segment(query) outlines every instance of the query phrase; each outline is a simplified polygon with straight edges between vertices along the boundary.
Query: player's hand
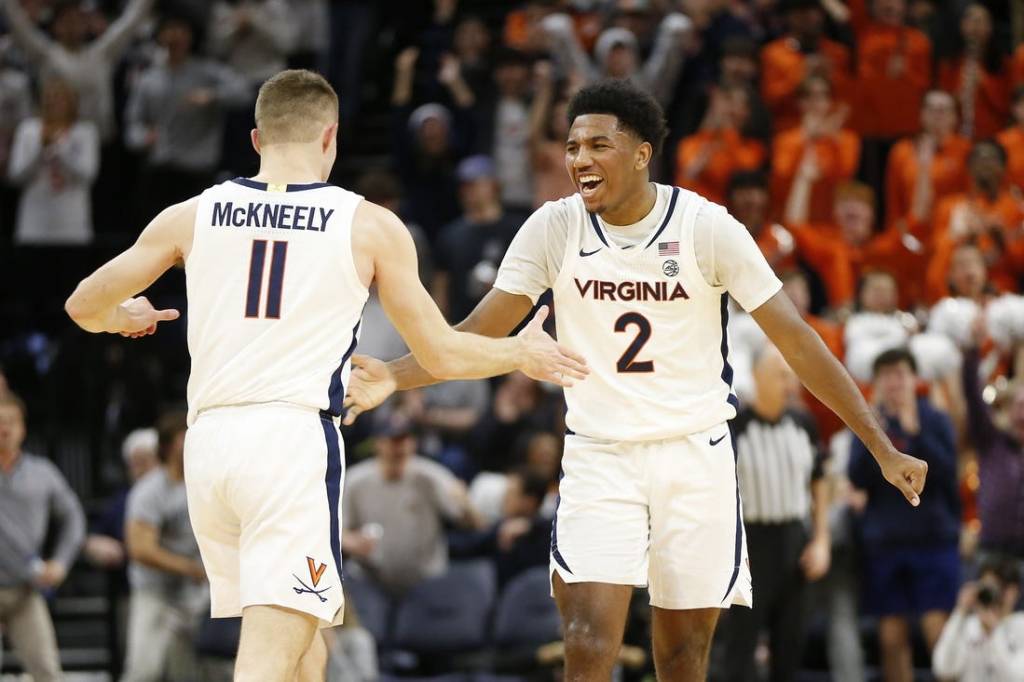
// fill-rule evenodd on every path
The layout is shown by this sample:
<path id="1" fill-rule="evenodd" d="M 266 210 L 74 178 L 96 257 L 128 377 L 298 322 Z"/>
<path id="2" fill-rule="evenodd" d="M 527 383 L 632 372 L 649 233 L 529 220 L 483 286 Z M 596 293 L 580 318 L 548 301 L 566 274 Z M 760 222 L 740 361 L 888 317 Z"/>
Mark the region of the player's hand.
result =
<path id="1" fill-rule="evenodd" d="M 179 311 L 175 309 L 157 310 L 146 297 L 141 296 L 126 300 L 119 306 L 116 315 L 115 329 L 110 331 L 129 338 L 138 338 L 155 333 L 158 323 L 178 319 L 180 315 Z"/>
<path id="2" fill-rule="evenodd" d="M 920 502 L 919 496 L 924 489 L 928 466 L 924 461 L 897 451 L 893 450 L 880 464 L 883 477 L 902 492 L 911 505 L 918 506 Z"/>
<path id="3" fill-rule="evenodd" d="M 522 372 L 534 380 L 545 381 L 565 387 L 572 387 L 574 379 L 583 380 L 589 372 L 583 357 L 559 344 L 543 330 L 543 325 L 549 310 L 547 305 L 540 307 L 532 319 L 517 335 L 521 343 L 521 356 L 519 368 Z"/>
<path id="4" fill-rule="evenodd" d="M 352 359 L 352 369 L 349 384 L 343 405 L 347 411 L 343 420 L 343 425 L 352 425 L 359 415 L 379 405 L 395 391 L 397 386 L 395 378 L 383 361 L 369 356 L 356 354 Z"/>
<path id="5" fill-rule="evenodd" d="M 799 562 L 807 581 L 814 582 L 823 577 L 829 570 L 831 558 L 831 549 L 829 539 L 822 537 L 816 537 L 807 544 L 802 553 Z"/>

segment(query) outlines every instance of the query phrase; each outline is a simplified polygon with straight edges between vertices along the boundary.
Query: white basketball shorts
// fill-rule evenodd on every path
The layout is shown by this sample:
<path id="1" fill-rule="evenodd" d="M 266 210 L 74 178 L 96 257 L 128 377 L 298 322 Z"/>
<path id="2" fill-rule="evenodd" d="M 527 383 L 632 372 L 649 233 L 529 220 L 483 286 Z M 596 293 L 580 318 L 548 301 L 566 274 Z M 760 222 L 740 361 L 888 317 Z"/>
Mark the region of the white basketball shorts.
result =
<path id="1" fill-rule="evenodd" d="M 645 442 L 621 442 L 598 440 L 575 434 L 566 435 L 559 502 L 552 530 L 551 569 L 567 583 L 595 582 L 649 587 L 651 605 L 666 609 L 727 608 L 733 604 L 752 606 L 751 580 L 737 483 L 734 450 L 728 425 L 723 423 L 708 430 L 677 439 Z"/>
<path id="2" fill-rule="evenodd" d="M 185 475 L 190 517 L 209 580 L 211 595 L 211 614 L 214 618 L 239 616 L 246 606 L 267 605 L 284 607 L 316 616 L 322 627 L 339 624 L 344 610 L 341 578 L 341 496 L 344 465 L 343 446 L 336 422 L 312 410 L 282 403 L 214 408 L 202 412 L 187 432 L 185 444 Z"/>

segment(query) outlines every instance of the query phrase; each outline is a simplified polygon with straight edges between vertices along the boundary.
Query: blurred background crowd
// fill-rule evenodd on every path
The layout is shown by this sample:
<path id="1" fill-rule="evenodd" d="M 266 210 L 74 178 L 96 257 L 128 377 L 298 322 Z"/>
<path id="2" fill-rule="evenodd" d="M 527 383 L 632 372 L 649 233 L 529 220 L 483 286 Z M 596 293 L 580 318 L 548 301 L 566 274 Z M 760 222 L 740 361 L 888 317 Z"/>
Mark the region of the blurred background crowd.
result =
<path id="1" fill-rule="evenodd" d="M 757 607 L 724 612 L 712 658 L 713 680 L 1024 680 L 1024 616 L 1017 612 L 1024 555 L 1024 299 L 1017 295 L 1024 272 L 1024 45 L 1024 3 L 1013 0 L 228 0 L 0 0 L 0 630 L 3 672 L 31 671 L 36 680 L 62 679 L 60 670 L 103 672 L 98 679 L 195 680 L 228 676 L 238 623 L 206 619 L 205 578 L 189 524 L 182 479 L 183 403 L 189 363 L 181 321 L 142 341 L 85 335 L 64 317 L 61 304 L 78 280 L 131 241 L 159 210 L 226 178 L 255 174 L 259 161 L 247 142 L 256 90 L 263 79 L 288 66 L 317 68 L 337 87 L 341 102 L 340 153 L 333 180 L 398 213 L 418 243 L 421 278 L 451 322 L 461 321 L 491 286 L 506 247 L 531 209 L 574 192 L 563 165 L 567 99 L 582 85 L 602 77 L 630 78 L 660 100 L 672 131 L 653 176 L 723 203 L 752 233 L 797 306 L 861 385 L 898 447 L 929 462 L 928 486 L 919 509 L 912 509 L 883 480 L 864 447 L 805 391 L 750 318 L 735 310 L 729 330 L 741 411 L 733 426 Z M 345 432 L 344 550 L 350 606 L 345 626 L 330 633 L 332 681 L 420 675 L 448 681 L 558 679 L 559 623 L 546 591 L 550 522 L 557 500 L 564 408 L 560 392 L 518 374 L 487 381 L 454 382 L 401 394 Z M 652 679 L 646 597 L 638 590 L 617 675 L 624 680 Z M 366 307 L 359 352 L 390 360 L 407 352 L 373 296 Z M 154 304 L 185 309 L 181 269 L 153 285 Z"/>

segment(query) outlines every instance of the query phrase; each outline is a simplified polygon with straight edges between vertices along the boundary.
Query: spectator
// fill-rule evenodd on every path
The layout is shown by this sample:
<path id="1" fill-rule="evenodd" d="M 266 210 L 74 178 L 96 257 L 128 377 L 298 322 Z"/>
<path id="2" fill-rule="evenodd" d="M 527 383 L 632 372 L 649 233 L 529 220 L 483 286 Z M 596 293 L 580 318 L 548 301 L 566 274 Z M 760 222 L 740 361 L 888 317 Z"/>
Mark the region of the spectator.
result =
<path id="1" fill-rule="evenodd" d="M 365 172 L 356 183 L 355 191 L 368 201 L 379 205 L 402 217 L 416 247 L 419 264 L 419 277 L 424 286 L 429 286 L 433 276 L 433 267 L 430 244 L 424 231 L 419 225 L 406 219 L 401 215 L 402 201 L 402 190 L 397 177 L 389 171 L 382 169 L 372 169 Z"/>
<path id="2" fill-rule="evenodd" d="M 565 142 L 568 136 L 569 125 L 567 116 L 568 98 L 558 94 L 550 62 L 538 61 L 534 68 L 534 98 L 531 104 L 529 145 L 531 157 L 533 184 L 532 208 L 537 208 L 547 201 L 553 201 L 576 194 L 576 188 L 565 166 Z"/>
<path id="3" fill-rule="evenodd" d="M 787 294 L 802 317 L 818 334 L 832 353 L 841 361 L 844 354 L 842 327 L 837 323 L 810 313 L 810 293 L 806 275 L 799 270 L 790 270 L 779 274 L 783 284 L 783 291 Z M 822 440 L 826 441 L 844 427 L 842 420 L 805 388 L 801 388 L 802 400 L 812 415 Z"/>
<path id="4" fill-rule="evenodd" d="M 211 185 L 220 160 L 226 107 L 245 103 L 249 96 L 245 81 L 225 66 L 193 56 L 194 29 L 186 20 L 170 15 L 163 18 L 157 34 L 158 43 L 167 51 L 166 62 L 155 64 L 141 75 L 131 91 L 125 114 L 127 146 L 144 154 L 146 166 L 143 180 L 144 220 L 148 220 L 165 207 L 198 194 Z"/>
<path id="5" fill-rule="evenodd" d="M 776 271 L 787 271 L 803 268 L 813 271 L 817 281 L 825 277 L 827 293 L 831 296 L 836 289 L 848 278 L 849 263 L 842 259 L 844 254 L 827 236 L 823 235 L 797 241 L 794 231 L 777 223 L 768 223 L 769 203 L 768 180 L 762 172 L 737 172 L 730 180 L 727 204 L 732 215 L 744 225 L 754 238 L 765 257 Z"/>
<path id="6" fill-rule="evenodd" d="M 818 0 L 783 0 L 779 6 L 784 14 L 788 30 L 786 35 L 768 43 L 761 50 L 762 75 L 761 80 L 762 96 L 772 115 L 774 130 L 778 133 L 799 126 L 802 118 L 800 103 L 802 85 L 811 78 L 823 79 L 832 86 L 836 100 L 846 102 L 849 87 L 851 56 L 846 47 L 823 36 L 824 15 Z"/>
<path id="7" fill-rule="evenodd" d="M 979 318 L 963 354 L 962 371 L 963 395 L 967 410 L 967 437 L 977 456 L 979 480 L 978 493 L 978 509 L 981 526 L 979 550 L 987 554 L 1005 554 L 1020 561 L 1024 558 L 1024 482 L 1024 387 L 1020 383 L 1011 391 L 1004 428 L 997 425 L 983 396 L 980 374 L 980 347 L 984 337 L 984 326 Z"/>
<path id="8" fill-rule="evenodd" d="M 443 226 L 458 217 L 457 186 L 455 167 L 459 159 L 467 155 L 472 137 L 472 126 L 469 120 L 469 107 L 476 101 L 460 74 L 457 63 L 448 60 L 444 77 L 459 103 L 454 112 L 441 104 L 428 103 L 412 109 L 414 71 L 419 53 L 418 48 L 408 47 L 399 54 L 395 62 L 395 77 L 391 100 L 393 108 L 394 156 L 397 171 L 404 187 L 403 217 L 419 224 L 433 241 Z"/>
<path id="9" fill-rule="evenodd" d="M 231 68 L 247 80 L 253 92 L 267 79 L 287 67 L 287 56 L 298 46 L 298 26 L 291 19 L 291 9 L 285 0 L 238 0 L 231 2 L 220 0 L 213 3 L 210 25 L 210 54 L 223 61 Z"/>
<path id="10" fill-rule="evenodd" d="M 447 522 L 470 528 L 480 527 L 479 520 L 468 499 L 465 486 L 442 466 L 416 454 L 417 445 L 410 420 L 399 411 L 386 416 L 375 430 L 375 458 L 355 465 L 347 473 L 343 498 L 345 531 L 342 548 L 383 588 L 394 594 L 400 594 L 424 580 L 444 573 L 449 561 L 443 525 Z"/>
<path id="11" fill-rule="evenodd" d="M 258 170 L 257 156 L 250 145 L 248 133 L 252 127 L 252 112 L 259 86 L 268 78 L 287 67 L 287 57 L 297 48 L 299 36 L 295 10 L 286 0 L 219 0 L 213 3 L 210 22 L 209 53 L 247 81 L 248 95 L 245 101 L 228 107 L 226 112 L 223 165 L 234 172 L 245 175 L 254 175 Z"/>
<path id="12" fill-rule="evenodd" d="M 1024 87 L 1019 87 L 1015 90 L 1012 108 L 1013 124 L 998 134 L 996 138 L 1000 145 L 1006 150 L 1008 158 L 1007 165 L 1007 175 L 1011 184 L 1019 188 L 1024 188 Z"/>
<path id="13" fill-rule="evenodd" d="M 12 393 L 0 394 L 0 520 L 0 625 L 27 671 L 36 682 L 50 682 L 62 679 L 56 636 L 50 614 L 42 593 L 49 593 L 61 585 L 79 550 L 84 536 L 85 519 L 77 498 L 57 468 L 46 459 L 23 452 L 22 447 L 26 432 L 26 413 L 24 403 Z M 52 523 L 56 531 L 52 554 L 47 560 L 42 557 L 47 534 Z"/>
<path id="14" fill-rule="evenodd" d="M 87 538 L 83 551 L 86 558 L 95 565 L 109 569 L 121 568 L 125 561 L 124 535 L 127 500 L 131 487 L 152 470 L 159 465 L 158 448 L 158 435 L 156 429 L 148 428 L 135 430 L 128 434 L 122 445 L 122 455 L 128 474 L 129 485 L 125 487 L 109 500 L 103 512 Z"/>
<path id="15" fill-rule="evenodd" d="M 469 470 L 465 448 L 468 434 L 479 420 L 490 398 L 490 385 L 488 380 L 476 380 L 443 382 L 412 391 L 404 392 L 401 397 L 401 408 L 413 421 L 419 434 L 422 452 L 440 460 L 457 474 Z"/>
<path id="16" fill-rule="evenodd" d="M 691 134 L 698 131 L 711 103 L 711 96 L 716 90 L 740 86 L 749 92 L 750 118 L 747 131 L 748 135 L 761 139 L 769 139 L 771 129 L 768 111 L 761 99 L 759 81 L 758 45 L 752 40 L 742 35 L 734 35 L 722 41 L 716 65 L 717 81 L 708 80 L 707 84 L 687 87 L 685 100 L 679 103 L 680 114 L 672 124 L 673 132 Z"/>
<path id="17" fill-rule="evenodd" d="M 807 585 L 828 573 L 830 556 L 828 488 L 823 475 L 823 457 L 816 429 L 808 416 L 789 408 L 800 383 L 777 349 L 767 344 L 754 360 L 755 398 L 741 410 L 731 425 L 737 456 L 737 476 L 743 501 L 743 516 L 753 581 L 760 597 L 752 609 L 730 609 L 723 633 L 726 653 L 726 680 L 744 681 L 756 677 L 754 661 L 760 630 L 768 629 L 771 653 L 770 680 L 776 682 L 794 681 L 801 662 L 806 630 Z M 805 524 L 811 520 L 810 536 Z"/>
<path id="18" fill-rule="evenodd" d="M 908 682 L 913 679 L 910 643 L 910 618 L 918 618 L 928 651 L 933 650 L 955 600 L 960 578 L 958 546 L 960 507 L 957 485 L 956 456 L 953 428 L 949 417 L 933 408 L 927 399 L 916 397 L 917 373 L 914 357 L 904 348 L 884 352 L 873 362 L 873 401 L 888 435 L 898 449 L 929 463 L 929 495 L 923 496 L 917 510 L 908 510 L 901 495 L 893 494 L 861 440 L 853 441 L 848 468 L 851 484 L 868 496 L 860 524 L 865 554 L 865 611 L 879 618 L 879 641 L 884 679 L 888 682 Z"/>
<path id="19" fill-rule="evenodd" d="M 948 195 L 965 190 L 967 186 L 966 160 L 970 150 L 970 141 L 956 132 L 957 117 L 955 100 L 950 93 L 940 90 L 930 90 L 923 99 L 920 116 L 921 131 L 915 136 L 906 138 L 895 144 L 890 152 L 886 172 L 886 227 L 895 226 L 902 230 L 911 232 L 920 240 L 927 242 L 930 236 L 931 219 L 935 205 Z"/>
<path id="20" fill-rule="evenodd" d="M 1009 116 L 1011 87 L 1008 61 L 1000 48 L 1000 41 L 994 38 L 990 11 L 981 3 L 975 2 L 966 6 L 960 19 L 958 40 L 953 53 L 939 60 L 937 80 L 939 87 L 956 95 L 960 107 L 961 119 L 960 131 L 966 138 L 985 139 L 998 133 L 1005 125 Z"/>
<path id="21" fill-rule="evenodd" d="M 947 197 L 936 210 L 933 240 L 933 254 L 928 266 L 927 281 L 929 300 L 935 301 L 947 294 L 946 279 L 952 254 L 958 244 L 965 242 L 975 243 L 983 252 L 993 284 L 1001 291 L 1017 291 L 1017 278 L 1024 269 L 1024 243 L 1018 229 L 1024 217 L 1024 208 L 1017 196 L 1005 183 L 1006 152 L 996 141 L 986 140 L 974 144 L 968 159 L 970 186 L 968 192 Z"/>
<path id="22" fill-rule="evenodd" d="M 836 187 L 832 221 L 812 225 L 808 220 L 811 191 L 816 171 L 809 157 L 805 157 L 798 170 L 787 202 L 785 221 L 800 250 L 807 253 L 833 252 L 832 262 L 819 262 L 817 266 L 826 285 L 829 303 L 835 309 L 846 309 L 852 302 L 856 281 L 866 269 L 888 270 L 897 278 L 902 304 L 909 306 L 920 300 L 927 259 L 920 242 L 894 227 L 877 236 L 873 234 L 876 212 L 875 192 L 868 186 L 856 181 L 846 181 Z"/>
<path id="23" fill-rule="evenodd" d="M 748 132 L 753 94 L 747 87 L 726 85 L 712 90 L 709 104 L 699 131 L 683 139 L 678 145 L 676 155 L 676 184 L 694 191 L 713 202 L 724 203 L 729 180 L 736 171 L 754 171 L 764 164 L 766 156 L 765 145 L 759 140 L 749 136 Z"/>
<path id="24" fill-rule="evenodd" d="M 9 173 L 11 181 L 24 187 L 19 204 L 15 244 L 40 246 L 87 245 L 93 240 L 90 189 L 98 171 L 100 158 L 99 142 L 96 129 L 92 122 L 79 120 L 76 92 L 65 82 L 51 79 L 43 85 L 39 118 L 27 118 L 18 126 L 11 154 Z"/>
<path id="25" fill-rule="evenodd" d="M 491 288 L 502 258 L 522 222 L 521 218 L 507 213 L 502 205 L 496 164 L 487 156 L 474 156 L 462 160 L 457 169 L 462 216 L 444 228 L 438 238 L 436 253 L 437 260 L 432 292 L 434 298 L 440 308 L 452 322 L 462 321 Z"/>
<path id="26" fill-rule="evenodd" d="M 478 100 L 487 95 L 493 86 L 491 63 L 489 58 L 492 40 L 491 32 L 486 23 L 478 16 L 465 16 L 456 23 L 452 39 L 452 51 L 458 61 L 463 77 Z"/>
<path id="27" fill-rule="evenodd" d="M 534 430 L 549 430 L 552 426 L 551 415 L 541 385 L 520 372 L 516 372 L 503 377 L 493 394 L 491 403 L 487 411 L 475 426 L 469 437 L 470 446 L 478 471 L 506 472 L 515 463 L 515 448 L 524 434 Z"/>
<path id="28" fill-rule="evenodd" d="M 947 277 L 949 294 L 953 297 L 969 299 L 982 307 L 995 292 L 989 280 L 987 266 L 984 255 L 976 245 L 968 243 L 958 245 L 952 254 Z"/>
<path id="29" fill-rule="evenodd" d="M 1020 570 L 1013 562 L 992 562 L 982 565 L 977 581 L 967 583 L 961 588 L 956 607 L 943 630 L 934 652 L 933 671 L 938 679 L 962 682 L 987 682 L 1019 679 L 1024 666 L 1024 615 L 1015 609 L 1020 593 Z"/>
<path id="30" fill-rule="evenodd" d="M 671 12 L 662 19 L 650 54 L 641 64 L 639 40 L 631 30 L 616 25 L 604 30 L 595 42 L 593 60 L 588 56 L 577 38 L 571 18 L 565 14 L 549 14 L 542 22 L 553 58 L 560 72 L 586 83 L 602 78 L 627 78 L 653 96 L 665 107 L 671 99 L 687 54 L 687 45 L 691 40 L 693 25 L 689 18 L 679 12 Z"/>
<path id="31" fill-rule="evenodd" d="M 476 146 L 482 153 L 493 157 L 501 192 L 501 201 L 508 210 L 527 211 L 531 207 L 533 198 L 533 182 L 530 155 L 530 109 L 529 104 L 531 69 L 531 62 L 527 54 L 504 47 L 495 54 L 493 77 L 495 88 L 494 96 L 483 102 L 476 102 L 478 121 Z"/>
<path id="32" fill-rule="evenodd" d="M 858 53 L 856 78 L 858 95 L 853 115 L 853 127 L 864 137 L 888 146 L 894 139 L 916 133 L 918 126 L 917 114 L 926 91 L 931 83 L 932 48 L 928 37 L 916 28 L 907 26 L 907 0 L 851 0 L 848 5 L 850 12 L 850 24 L 855 33 Z M 884 154 L 878 157 L 878 168 L 884 166 Z"/>
<path id="33" fill-rule="evenodd" d="M 29 78 L 25 73 L 10 63 L 9 50 L 0 40 L 0 170 L 6 169 L 16 129 L 20 123 L 31 115 L 32 101 Z M 0 216 L 1 222 L 4 216 Z"/>
<path id="34" fill-rule="evenodd" d="M 87 42 L 88 23 L 81 4 L 76 0 L 56 5 L 51 24 L 53 40 L 36 27 L 18 0 L 2 0 L 12 36 L 44 78 L 55 77 L 70 84 L 78 93 L 80 113 L 83 120 L 94 124 L 104 142 L 111 140 L 115 133 L 114 95 L 112 79 L 115 66 L 146 18 L 155 0 L 130 0 L 119 18 L 114 22 L 95 40 Z"/>
<path id="35" fill-rule="evenodd" d="M 195 679 L 196 671 L 192 644 L 198 617 L 207 604 L 206 577 L 189 517 L 184 480 L 184 445 L 186 430 L 185 413 L 171 412 L 162 416 L 158 423 L 160 465 L 139 480 L 129 494 L 126 513 L 126 544 L 131 562 L 129 569 L 131 596 L 127 640 L 127 650 L 123 680 L 127 682 L 159 681 L 168 677 L 178 680 Z"/>
<path id="36" fill-rule="evenodd" d="M 543 504 L 547 494 L 548 479 L 524 468 L 508 473 L 502 508 L 502 517 L 488 530 L 465 542 L 464 552 L 473 555 L 487 555 L 495 560 L 499 588 L 524 571 L 537 566 L 547 566 L 549 561 L 551 536 L 551 517 L 542 514 Z"/>
<path id="37" fill-rule="evenodd" d="M 800 125 L 777 134 L 773 140 L 772 151 L 772 193 L 775 204 L 774 213 L 781 215 L 797 174 L 804 173 L 812 179 L 808 218 L 812 222 L 828 221 L 834 204 L 834 188 L 842 181 L 851 179 L 856 171 L 860 154 L 860 140 L 856 134 L 843 127 L 850 109 L 843 104 L 836 105 L 829 80 L 812 75 L 800 86 L 800 106 L 803 116 Z"/>

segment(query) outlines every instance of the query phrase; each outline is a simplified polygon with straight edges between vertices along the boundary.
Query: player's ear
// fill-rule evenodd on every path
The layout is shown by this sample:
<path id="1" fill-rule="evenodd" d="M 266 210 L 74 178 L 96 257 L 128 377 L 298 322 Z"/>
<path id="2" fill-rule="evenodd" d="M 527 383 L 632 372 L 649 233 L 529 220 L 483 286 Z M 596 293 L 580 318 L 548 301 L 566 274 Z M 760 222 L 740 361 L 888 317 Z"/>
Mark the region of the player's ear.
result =
<path id="1" fill-rule="evenodd" d="M 338 122 L 335 122 L 326 127 L 323 133 L 322 144 L 322 149 L 325 153 L 329 149 L 332 143 L 336 140 L 338 129 Z"/>
<path id="2" fill-rule="evenodd" d="M 253 128 L 250 133 L 251 143 L 253 147 L 257 154 L 260 154 L 261 148 L 259 137 L 259 133 L 257 128 Z"/>
<path id="3" fill-rule="evenodd" d="M 648 166 L 653 155 L 653 148 L 649 142 L 643 141 L 637 148 L 635 156 L 635 169 L 640 170 Z"/>

